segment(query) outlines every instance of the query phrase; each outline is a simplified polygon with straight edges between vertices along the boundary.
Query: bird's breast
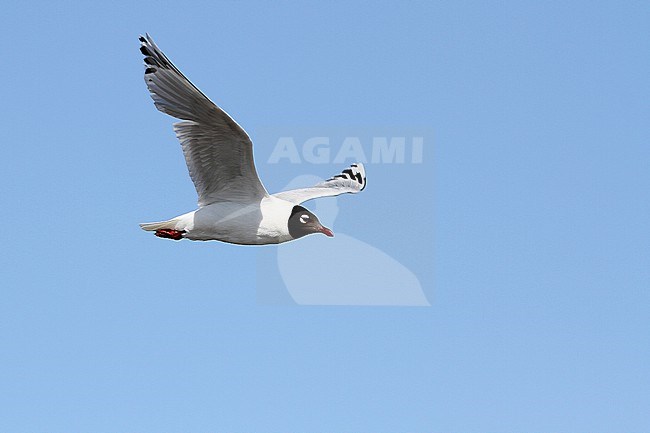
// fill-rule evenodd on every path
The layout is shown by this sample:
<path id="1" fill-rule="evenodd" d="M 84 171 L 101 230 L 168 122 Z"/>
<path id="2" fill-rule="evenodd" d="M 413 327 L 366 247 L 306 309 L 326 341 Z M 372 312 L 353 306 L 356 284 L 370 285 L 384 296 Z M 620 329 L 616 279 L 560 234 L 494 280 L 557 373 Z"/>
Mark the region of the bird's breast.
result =
<path id="1" fill-rule="evenodd" d="M 270 196 L 263 199 L 260 206 L 262 215 L 262 219 L 258 228 L 257 234 L 260 239 L 266 239 L 273 241 L 268 243 L 282 243 L 293 239 L 289 233 L 288 226 L 288 222 L 293 204 L 283 200 Z"/>

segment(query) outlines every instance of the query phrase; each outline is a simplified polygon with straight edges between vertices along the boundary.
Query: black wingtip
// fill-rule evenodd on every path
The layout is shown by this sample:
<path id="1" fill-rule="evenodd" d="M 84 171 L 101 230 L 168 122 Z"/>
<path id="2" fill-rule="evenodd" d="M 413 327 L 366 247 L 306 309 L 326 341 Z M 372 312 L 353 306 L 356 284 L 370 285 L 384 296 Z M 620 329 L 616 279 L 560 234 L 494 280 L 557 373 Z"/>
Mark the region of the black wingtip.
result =
<path id="1" fill-rule="evenodd" d="M 358 171 L 360 163 L 355 163 L 350 166 L 351 168 L 344 169 L 341 173 L 334 176 L 326 180 L 330 181 L 339 179 L 355 181 L 362 187 L 359 191 L 363 191 L 367 184 L 366 176 L 362 176 L 361 171 Z"/>

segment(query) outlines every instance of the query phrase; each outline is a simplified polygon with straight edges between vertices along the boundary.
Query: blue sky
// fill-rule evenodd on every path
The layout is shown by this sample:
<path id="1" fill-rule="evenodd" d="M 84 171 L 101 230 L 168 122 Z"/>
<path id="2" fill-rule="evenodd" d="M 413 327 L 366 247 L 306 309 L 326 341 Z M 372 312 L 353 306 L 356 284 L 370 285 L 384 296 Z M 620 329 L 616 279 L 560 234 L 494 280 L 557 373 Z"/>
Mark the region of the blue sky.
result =
<path id="1" fill-rule="evenodd" d="M 0 344 L 0 430 L 15 432 L 231 431 L 640 432 L 650 429 L 650 273 L 649 269 L 650 113 L 649 8 L 641 2 L 330 3 L 148 2 L 10 2 L 4 6 L 0 39 L 4 163 L 0 185 L 4 215 L 1 255 Z M 171 128 L 172 119 L 156 111 L 145 89 L 137 36 L 148 31 L 164 51 L 208 95 L 227 110 L 253 137 L 259 174 L 270 191 L 278 191 L 299 175 L 331 176 L 341 164 L 267 163 L 278 136 L 407 135 L 427 131 L 421 164 L 368 164 L 368 191 L 338 199 L 336 230 L 390 255 L 417 275 L 431 307 L 299 306 L 283 293 L 282 281 L 260 264 L 260 255 L 275 251 L 212 243 L 163 241 L 139 230 L 137 222 L 166 218 L 194 209 L 196 197 Z"/>

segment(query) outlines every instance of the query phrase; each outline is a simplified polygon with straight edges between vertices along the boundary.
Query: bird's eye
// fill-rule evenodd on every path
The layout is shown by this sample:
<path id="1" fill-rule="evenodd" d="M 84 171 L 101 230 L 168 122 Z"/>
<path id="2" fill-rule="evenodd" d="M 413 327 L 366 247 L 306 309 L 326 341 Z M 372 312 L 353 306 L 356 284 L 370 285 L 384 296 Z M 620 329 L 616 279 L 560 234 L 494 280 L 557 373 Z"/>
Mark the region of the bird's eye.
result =
<path id="1" fill-rule="evenodd" d="M 305 214 L 304 214 L 300 216 L 300 222 L 304 224 L 309 220 L 309 215 Z"/>

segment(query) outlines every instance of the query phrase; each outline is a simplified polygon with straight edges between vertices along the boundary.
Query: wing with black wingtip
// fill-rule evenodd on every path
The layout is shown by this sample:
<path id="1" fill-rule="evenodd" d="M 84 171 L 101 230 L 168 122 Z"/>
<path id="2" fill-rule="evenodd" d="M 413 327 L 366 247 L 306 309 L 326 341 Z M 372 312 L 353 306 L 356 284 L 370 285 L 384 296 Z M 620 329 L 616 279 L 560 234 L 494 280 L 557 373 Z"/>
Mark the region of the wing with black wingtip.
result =
<path id="1" fill-rule="evenodd" d="M 325 181 L 308 188 L 296 189 L 273 194 L 273 196 L 290 202 L 295 204 L 299 204 L 309 200 L 322 197 L 335 196 L 346 193 L 357 193 L 365 189 L 367 181 L 364 166 L 360 163 L 355 163 L 340 173 Z"/>
<path id="2" fill-rule="evenodd" d="M 155 105 L 159 110 L 184 121 L 174 124 L 174 130 L 181 144 L 191 178 L 197 191 L 199 207 L 219 201 L 254 202 L 268 195 L 258 176 L 254 165 L 252 143 L 245 131 L 224 111 L 211 101 L 179 71 L 156 45 L 148 34 L 139 38 L 146 68 L 144 78 Z"/>

